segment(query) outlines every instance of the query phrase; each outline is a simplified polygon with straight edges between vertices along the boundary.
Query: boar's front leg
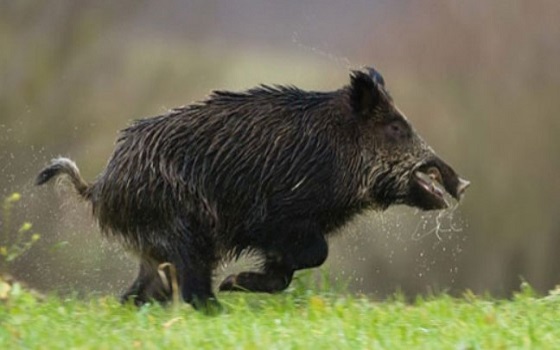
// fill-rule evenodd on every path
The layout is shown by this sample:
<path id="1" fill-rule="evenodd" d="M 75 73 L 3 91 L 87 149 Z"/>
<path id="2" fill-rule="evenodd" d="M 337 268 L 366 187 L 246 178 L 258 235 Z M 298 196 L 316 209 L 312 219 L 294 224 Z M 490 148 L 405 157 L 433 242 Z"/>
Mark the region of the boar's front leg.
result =
<path id="1" fill-rule="evenodd" d="M 219 287 L 219 291 L 237 291 L 256 292 L 273 293 L 281 291 L 288 287 L 293 277 L 294 270 L 265 261 L 263 272 L 242 272 L 236 275 L 231 275 L 223 280 Z"/>
<path id="2" fill-rule="evenodd" d="M 328 254 L 328 245 L 324 237 L 319 231 L 314 229 L 308 230 L 313 226 L 306 222 L 300 224 L 293 228 L 297 230 L 306 229 L 306 233 L 295 232 L 291 234 L 285 234 L 281 240 L 276 239 L 258 247 L 265 252 L 265 260 L 263 272 L 242 272 L 236 275 L 231 275 L 224 279 L 219 288 L 220 291 L 243 291 L 273 293 L 281 291 L 287 288 L 291 282 L 295 270 L 298 270 L 320 266 L 325 260 Z M 281 236 L 279 232 L 276 237 Z"/>

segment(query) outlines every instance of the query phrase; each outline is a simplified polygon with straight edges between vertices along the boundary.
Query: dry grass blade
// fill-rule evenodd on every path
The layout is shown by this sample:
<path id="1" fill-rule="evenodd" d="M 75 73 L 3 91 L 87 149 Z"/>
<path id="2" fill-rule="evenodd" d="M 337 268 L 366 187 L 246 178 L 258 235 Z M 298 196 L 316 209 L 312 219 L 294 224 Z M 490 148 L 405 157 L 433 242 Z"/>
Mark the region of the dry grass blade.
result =
<path id="1" fill-rule="evenodd" d="M 174 265 L 168 262 L 164 262 L 158 266 L 158 273 L 166 289 L 171 291 L 172 297 L 172 301 L 174 306 L 178 306 L 180 303 L 178 282 L 176 269 Z M 169 274 L 169 279 L 166 273 L 166 269 Z"/>

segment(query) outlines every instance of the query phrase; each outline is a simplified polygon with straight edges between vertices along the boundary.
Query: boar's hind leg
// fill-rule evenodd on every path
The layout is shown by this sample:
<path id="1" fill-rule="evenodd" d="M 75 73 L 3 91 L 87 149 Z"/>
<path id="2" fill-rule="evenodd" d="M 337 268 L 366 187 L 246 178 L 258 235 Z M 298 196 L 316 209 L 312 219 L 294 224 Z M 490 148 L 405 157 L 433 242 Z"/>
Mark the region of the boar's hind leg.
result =
<path id="1" fill-rule="evenodd" d="M 140 306 L 149 301 L 154 300 L 162 302 L 169 300 L 170 294 L 163 284 L 157 272 L 157 267 L 153 264 L 143 259 L 140 264 L 139 272 L 137 277 L 130 287 L 128 289 L 121 297 L 121 302 L 125 303 L 131 300 L 136 306 Z"/>
<path id="2" fill-rule="evenodd" d="M 287 288 L 291 282 L 294 271 L 319 266 L 324 262 L 328 254 L 328 245 L 323 235 L 319 233 L 307 234 L 302 237 L 295 238 L 289 235 L 282 242 L 275 242 L 270 250 L 265 250 L 266 259 L 263 272 L 242 272 L 236 275 L 230 275 L 220 284 L 219 291 L 243 291 L 273 293 L 281 291 Z M 281 246 L 281 250 L 277 249 Z"/>

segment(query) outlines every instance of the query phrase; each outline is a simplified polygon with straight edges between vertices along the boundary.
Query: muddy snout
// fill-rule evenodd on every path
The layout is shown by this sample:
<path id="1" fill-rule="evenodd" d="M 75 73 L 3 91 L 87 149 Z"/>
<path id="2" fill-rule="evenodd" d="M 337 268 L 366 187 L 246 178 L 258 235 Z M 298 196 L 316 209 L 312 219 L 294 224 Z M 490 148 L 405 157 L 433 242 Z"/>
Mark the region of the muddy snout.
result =
<path id="1" fill-rule="evenodd" d="M 466 190 L 470 185 L 470 181 L 469 181 L 458 176 L 458 174 L 448 165 L 439 158 L 435 158 L 431 163 L 430 169 L 436 169 L 435 171 L 440 178 L 434 179 L 441 183 L 447 192 L 458 201 L 460 201 Z"/>

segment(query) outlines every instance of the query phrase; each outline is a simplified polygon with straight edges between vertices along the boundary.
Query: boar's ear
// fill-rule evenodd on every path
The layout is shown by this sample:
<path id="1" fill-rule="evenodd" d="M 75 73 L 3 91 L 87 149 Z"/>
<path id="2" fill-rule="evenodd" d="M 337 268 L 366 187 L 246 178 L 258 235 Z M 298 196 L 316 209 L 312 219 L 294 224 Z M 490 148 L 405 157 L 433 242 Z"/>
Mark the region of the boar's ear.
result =
<path id="1" fill-rule="evenodd" d="M 377 81 L 375 81 L 372 75 L 362 71 L 352 71 L 350 78 L 351 78 L 350 91 L 350 102 L 354 112 L 360 115 L 367 115 L 379 104 L 381 97 L 380 88 Z"/>
<path id="2" fill-rule="evenodd" d="M 384 88 L 385 86 L 385 82 L 383 77 L 379 71 L 372 67 L 364 67 L 363 70 L 367 72 L 367 73 L 371 78 L 372 80 Z"/>

